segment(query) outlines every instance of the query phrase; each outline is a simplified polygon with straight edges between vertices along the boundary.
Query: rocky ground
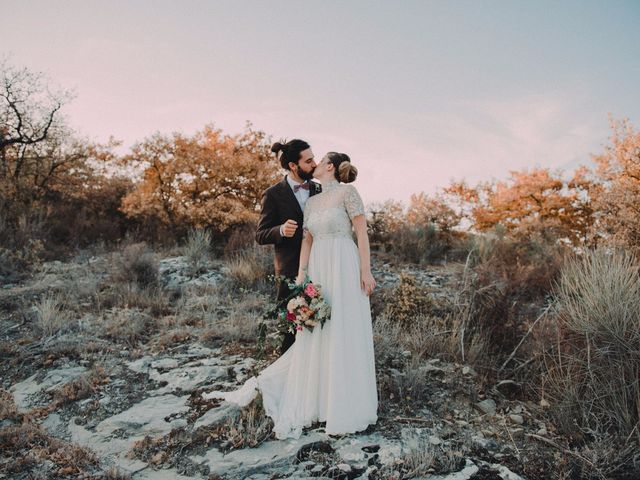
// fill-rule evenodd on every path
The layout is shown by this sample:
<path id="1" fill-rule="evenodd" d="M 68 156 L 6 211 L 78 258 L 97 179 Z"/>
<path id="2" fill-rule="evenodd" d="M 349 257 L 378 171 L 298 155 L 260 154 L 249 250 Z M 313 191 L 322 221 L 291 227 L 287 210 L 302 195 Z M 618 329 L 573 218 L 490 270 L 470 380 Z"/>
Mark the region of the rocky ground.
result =
<path id="1" fill-rule="evenodd" d="M 201 393 L 215 389 L 233 389 L 273 359 L 277 338 L 270 334 L 261 348 L 256 347 L 254 326 L 246 333 L 230 319 L 228 302 L 240 302 L 247 321 L 265 305 L 265 295 L 246 288 L 232 288 L 224 281 L 229 272 L 222 263 L 214 264 L 203 273 L 191 274 L 183 256 L 160 259 L 161 289 L 143 299 L 128 290 L 115 296 L 110 290 L 113 257 L 105 255 L 44 264 L 39 274 L 23 284 L 5 286 L 0 294 L 1 333 L 0 478 L 23 479 L 87 478 L 124 479 L 263 479 L 292 478 L 390 479 L 423 478 L 455 480 L 488 479 L 551 478 L 555 463 L 571 461 L 571 454 L 556 441 L 540 405 L 523 399 L 520 385 L 509 381 L 486 387 L 472 367 L 432 358 L 420 363 L 412 373 L 419 377 L 420 395 L 410 389 L 381 394 L 380 421 L 363 433 L 336 437 L 325 434 L 322 424 L 313 425 L 297 440 L 277 441 L 270 434 L 271 426 L 258 401 L 242 410 L 225 402 L 201 400 Z M 412 269 L 419 281 L 440 296 L 452 295 L 458 266 Z M 413 352 L 400 349 L 377 367 L 380 385 L 401 385 Z M 378 258 L 374 270 L 384 292 L 398 282 L 399 270 Z M 63 316 L 63 323 L 43 314 L 51 291 L 62 296 L 47 315 Z"/>

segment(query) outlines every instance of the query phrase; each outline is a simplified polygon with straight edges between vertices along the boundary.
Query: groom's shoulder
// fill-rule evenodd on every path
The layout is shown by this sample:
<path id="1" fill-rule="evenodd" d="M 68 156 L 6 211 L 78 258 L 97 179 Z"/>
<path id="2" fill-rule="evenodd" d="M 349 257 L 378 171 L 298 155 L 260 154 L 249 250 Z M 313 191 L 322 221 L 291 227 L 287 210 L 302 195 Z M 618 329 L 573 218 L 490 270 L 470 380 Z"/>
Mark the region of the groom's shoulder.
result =
<path id="1" fill-rule="evenodd" d="M 282 190 L 283 186 L 283 180 L 280 180 L 280 181 L 270 186 L 264 190 L 263 195 L 271 195 L 277 193 L 278 193 Z"/>

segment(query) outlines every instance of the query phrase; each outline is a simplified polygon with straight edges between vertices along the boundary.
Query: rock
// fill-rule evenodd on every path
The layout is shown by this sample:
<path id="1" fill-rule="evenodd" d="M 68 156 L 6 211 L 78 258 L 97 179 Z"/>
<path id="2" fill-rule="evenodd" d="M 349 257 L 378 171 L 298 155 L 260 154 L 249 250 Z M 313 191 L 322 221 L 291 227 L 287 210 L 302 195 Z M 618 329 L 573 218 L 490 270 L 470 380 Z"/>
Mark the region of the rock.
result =
<path id="1" fill-rule="evenodd" d="M 189 396 L 182 396 L 167 395 L 156 397 L 150 397 L 138 403 L 121 413 L 104 420 L 97 425 L 95 432 L 107 437 L 117 430 L 125 433 L 129 436 L 142 436 L 146 435 L 159 436 L 168 433 L 174 428 L 187 425 L 186 419 L 178 418 L 167 421 L 165 419 L 173 416 L 186 413 L 189 409 L 186 405 Z"/>
<path id="2" fill-rule="evenodd" d="M 544 426 L 536 431 L 536 434 L 542 436 L 546 436 L 548 433 L 547 429 Z"/>
<path id="3" fill-rule="evenodd" d="M 517 424 L 522 425 L 524 422 L 522 415 L 516 414 L 509 414 L 509 419 L 513 422 Z"/>
<path id="4" fill-rule="evenodd" d="M 238 405 L 230 402 L 224 402 L 220 407 L 211 409 L 209 410 L 195 421 L 193 428 L 196 430 L 204 426 L 209 426 L 217 424 L 234 415 L 241 410 Z"/>
<path id="5" fill-rule="evenodd" d="M 80 366 L 72 366 L 48 371 L 41 382 L 37 382 L 38 374 L 35 374 L 21 382 L 14 385 L 9 389 L 12 394 L 17 408 L 19 412 L 26 412 L 32 405 L 31 396 L 43 391 L 49 392 L 66 384 L 76 379 L 88 371 L 86 367 Z"/>
<path id="6" fill-rule="evenodd" d="M 251 448 L 235 450 L 223 455 L 220 451 L 214 448 L 210 449 L 204 456 L 190 456 L 191 461 L 209 466 L 211 475 L 223 475 L 227 478 L 246 478 L 257 473 L 264 473 L 269 470 L 286 468 L 295 463 L 298 453 L 308 445 L 313 444 L 318 445 L 326 442 L 326 435 L 315 432 L 309 432 L 298 439 L 276 440 L 268 441 L 255 448 Z"/>
<path id="7" fill-rule="evenodd" d="M 479 408 L 482 412 L 486 414 L 491 415 L 495 414 L 496 410 L 496 402 L 492 399 L 488 398 L 488 399 L 483 400 L 480 402 L 476 403 L 476 407 Z"/>
<path id="8" fill-rule="evenodd" d="M 439 445 L 443 443 L 442 439 L 437 436 L 433 435 L 430 435 L 429 438 L 429 443 L 432 445 Z"/>
<path id="9" fill-rule="evenodd" d="M 338 469 L 340 469 L 342 472 L 349 473 L 353 470 L 352 469 L 350 465 L 345 463 L 341 463 L 336 465 Z"/>

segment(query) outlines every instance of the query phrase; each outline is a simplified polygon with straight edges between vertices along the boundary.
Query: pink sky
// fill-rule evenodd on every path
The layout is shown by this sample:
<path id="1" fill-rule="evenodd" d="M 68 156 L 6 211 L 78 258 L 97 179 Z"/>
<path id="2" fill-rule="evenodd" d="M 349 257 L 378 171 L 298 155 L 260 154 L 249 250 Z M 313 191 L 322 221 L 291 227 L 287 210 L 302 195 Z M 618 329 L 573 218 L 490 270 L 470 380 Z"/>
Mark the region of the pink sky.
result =
<path id="1" fill-rule="evenodd" d="M 298 137 L 308 140 L 318 158 L 331 149 L 348 153 L 361 172 L 356 184 L 367 203 L 392 198 L 406 201 L 411 193 L 436 191 L 454 179 L 481 180 L 506 177 L 509 170 L 539 166 L 569 169 L 589 161 L 590 154 L 600 152 L 609 137 L 608 116 L 640 118 L 640 57 L 628 45 L 640 45 L 638 4 L 633 2 L 477 2 L 363 2 L 217 1 L 57 2 L 0 0 L 3 17 L 0 51 L 14 65 L 46 72 L 54 82 L 74 90 L 77 97 L 64 109 L 71 125 L 84 135 L 102 142 L 112 135 L 128 146 L 157 131 L 192 133 L 211 122 L 228 133 L 239 133 L 248 120 L 277 139 Z"/>

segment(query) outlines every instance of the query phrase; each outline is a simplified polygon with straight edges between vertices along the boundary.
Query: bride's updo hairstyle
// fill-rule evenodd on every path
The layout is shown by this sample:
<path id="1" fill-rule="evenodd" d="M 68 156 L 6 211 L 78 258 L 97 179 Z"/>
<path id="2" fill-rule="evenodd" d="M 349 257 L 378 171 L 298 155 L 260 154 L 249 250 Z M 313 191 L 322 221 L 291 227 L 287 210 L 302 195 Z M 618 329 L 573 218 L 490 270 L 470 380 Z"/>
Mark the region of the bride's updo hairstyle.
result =
<path id="1" fill-rule="evenodd" d="M 277 142 L 272 145 L 271 150 L 277 157 L 279 153 L 279 160 L 282 168 L 290 171 L 289 164 L 291 162 L 298 164 L 300 157 L 300 153 L 311 146 L 303 140 L 298 139 L 294 139 L 285 143 Z"/>
<path id="2" fill-rule="evenodd" d="M 333 152 L 328 152 L 326 155 L 330 163 L 334 165 L 334 174 L 337 181 L 344 183 L 350 183 L 356 180 L 358 170 L 351 162 L 349 156 L 343 153 Z"/>

